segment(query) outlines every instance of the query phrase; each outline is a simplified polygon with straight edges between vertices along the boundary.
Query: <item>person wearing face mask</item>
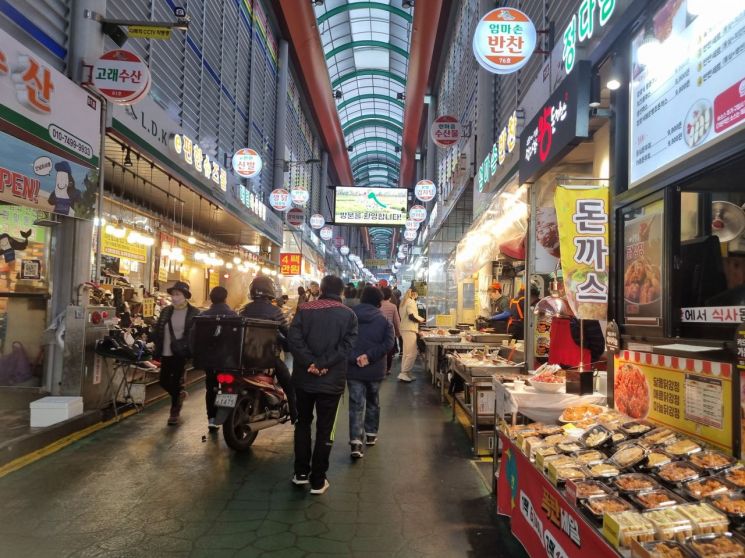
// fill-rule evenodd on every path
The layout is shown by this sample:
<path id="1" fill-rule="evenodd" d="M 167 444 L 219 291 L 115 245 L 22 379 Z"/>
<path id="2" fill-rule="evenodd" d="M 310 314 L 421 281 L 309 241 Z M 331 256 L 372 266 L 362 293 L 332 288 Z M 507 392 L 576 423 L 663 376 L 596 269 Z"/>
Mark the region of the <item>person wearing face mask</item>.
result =
<path id="1" fill-rule="evenodd" d="M 199 316 L 199 310 L 187 301 L 192 297 L 187 283 L 179 281 L 166 291 L 171 297 L 172 303 L 161 311 L 159 318 L 152 331 L 152 335 L 155 346 L 155 357 L 161 362 L 160 379 L 160 385 L 171 395 L 171 409 L 167 424 L 174 425 L 179 424 L 181 407 L 186 396 L 184 388 L 184 377 L 187 359 L 191 357 L 188 342 L 194 317 Z"/>

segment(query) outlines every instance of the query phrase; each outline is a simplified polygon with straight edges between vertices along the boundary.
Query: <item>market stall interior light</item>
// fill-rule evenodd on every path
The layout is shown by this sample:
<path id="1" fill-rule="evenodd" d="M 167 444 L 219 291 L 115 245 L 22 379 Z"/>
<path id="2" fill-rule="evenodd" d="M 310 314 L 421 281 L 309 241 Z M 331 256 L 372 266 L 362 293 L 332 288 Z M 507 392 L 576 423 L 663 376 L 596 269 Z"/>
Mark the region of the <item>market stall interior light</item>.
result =
<path id="1" fill-rule="evenodd" d="M 611 69 L 606 82 L 606 86 L 609 90 L 614 91 L 618 90 L 621 86 L 622 82 L 622 75 L 621 70 L 619 66 L 619 60 L 615 55 L 611 61 Z"/>
<path id="2" fill-rule="evenodd" d="M 192 235 L 190 235 L 187 240 L 187 242 L 191 245 L 195 245 L 197 241 L 195 237 Z"/>

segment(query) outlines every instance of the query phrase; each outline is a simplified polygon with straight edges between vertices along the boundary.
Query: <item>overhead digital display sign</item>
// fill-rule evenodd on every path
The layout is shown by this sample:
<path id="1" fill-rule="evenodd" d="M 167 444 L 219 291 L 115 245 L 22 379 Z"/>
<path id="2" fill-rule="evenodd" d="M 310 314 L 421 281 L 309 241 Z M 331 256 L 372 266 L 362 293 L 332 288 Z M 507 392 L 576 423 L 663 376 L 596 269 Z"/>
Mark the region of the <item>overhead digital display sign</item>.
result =
<path id="1" fill-rule="evenodd" d="M 383 188 L 338 186 L 336 190 L 335 205 L 335 224 L 366 224 L 386 226 L 395 226 L 404 225 L 407 219 L 407 202 L 408 190 L 404 188 Z"/>

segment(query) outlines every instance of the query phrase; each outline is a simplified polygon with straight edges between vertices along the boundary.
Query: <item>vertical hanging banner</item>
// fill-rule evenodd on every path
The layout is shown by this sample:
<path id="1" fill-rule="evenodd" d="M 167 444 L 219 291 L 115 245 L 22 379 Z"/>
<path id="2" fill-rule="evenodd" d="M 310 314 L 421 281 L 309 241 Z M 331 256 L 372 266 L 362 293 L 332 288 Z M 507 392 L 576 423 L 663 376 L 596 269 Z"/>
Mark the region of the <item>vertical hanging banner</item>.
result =
<path id="1" fill-rule="evenodd" d="M 608 214 L 609 192 L 606 186 L 575 186 L 557 185 L 554 202 L 557 212 L 561 261 L 568 302 L 578 319 L 606 320 L 607 315 L 608 293 Z"/>

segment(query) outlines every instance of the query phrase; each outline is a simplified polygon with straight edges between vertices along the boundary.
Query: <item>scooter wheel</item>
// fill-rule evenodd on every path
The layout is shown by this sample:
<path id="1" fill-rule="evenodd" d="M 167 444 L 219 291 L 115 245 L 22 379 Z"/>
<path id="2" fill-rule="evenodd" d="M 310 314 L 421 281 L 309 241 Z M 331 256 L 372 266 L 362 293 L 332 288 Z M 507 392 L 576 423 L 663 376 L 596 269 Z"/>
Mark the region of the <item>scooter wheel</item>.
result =
<path id="1" fill-rule="evenodd" d="M 251 417 L 259 412 L 259 406 L 257 403 L 257 398 L 247 396 L 239 398 L 235 407 L 224 423 L 222 430 L 224 439 L 227 445 L 232 449 L 239 452 L 248 450 L 258 436 L 258 432 L 251 431 L 248 427 Z"/>

